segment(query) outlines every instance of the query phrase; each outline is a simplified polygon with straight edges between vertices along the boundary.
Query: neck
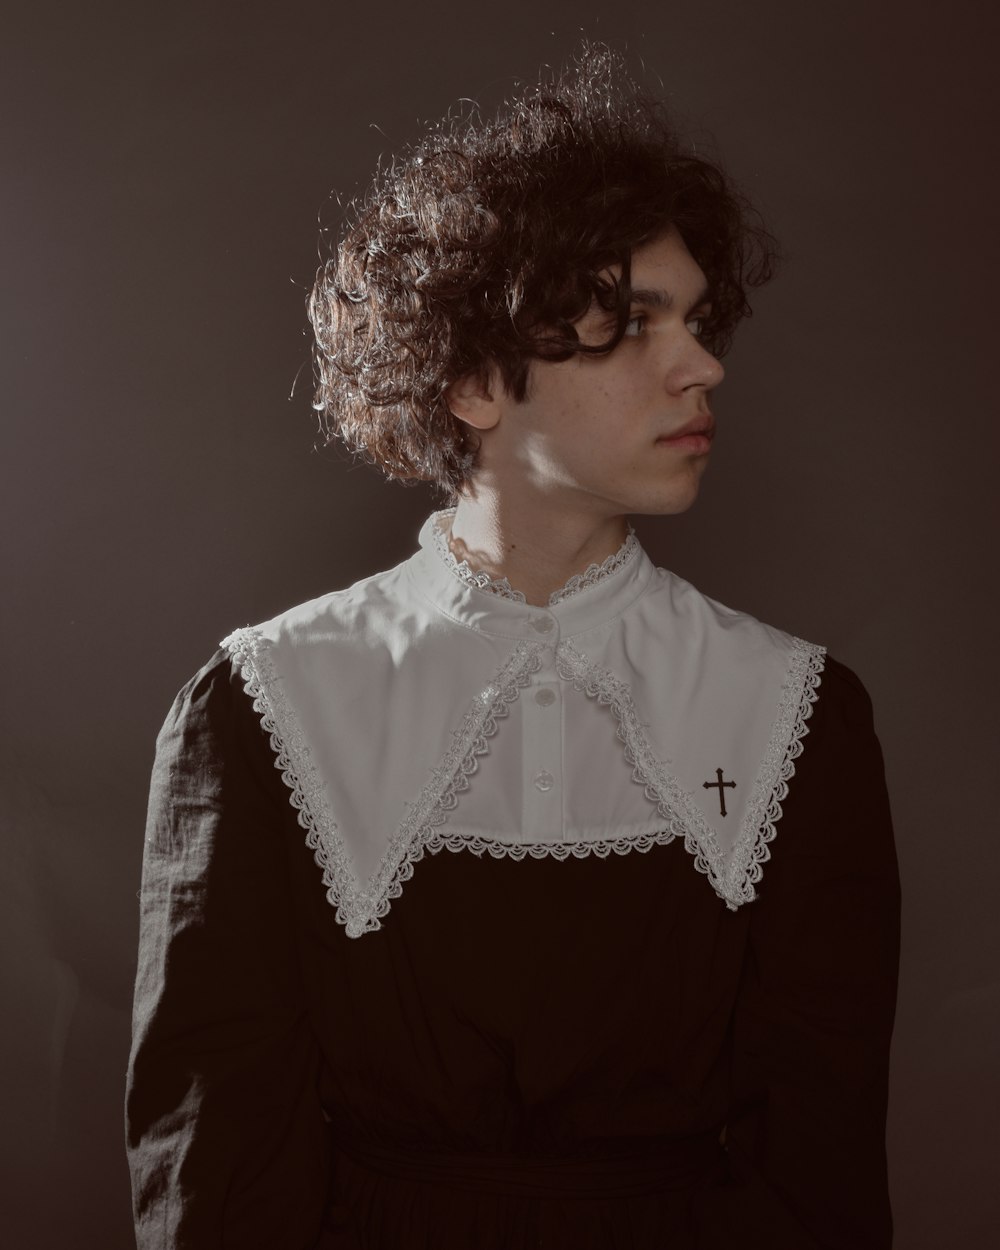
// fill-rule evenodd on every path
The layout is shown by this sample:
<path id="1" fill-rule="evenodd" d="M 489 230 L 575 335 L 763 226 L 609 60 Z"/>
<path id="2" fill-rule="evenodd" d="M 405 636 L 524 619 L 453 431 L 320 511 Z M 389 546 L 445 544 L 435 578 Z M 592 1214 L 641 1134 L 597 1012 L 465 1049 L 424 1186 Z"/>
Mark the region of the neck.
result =
<path id="1" fill-rule="evenodd" d="M 479 488 L 474 495 L 461 494 L 451 526 L 451 549 L 458 560 L 467 560 L 472 570 L 507 579 L 513 588 L 523 593 L 529 605 L 546 606 L 552 592 L 562 588 L 570 578 L 585 571 L 593 563 L 599 564 L 619 550 L 627 537 L 628 527 L 625 515 L 605 516 L 554 510 L 537 502 L 533 508 L 522 500 L 513 504 L 494 491 Z"/>

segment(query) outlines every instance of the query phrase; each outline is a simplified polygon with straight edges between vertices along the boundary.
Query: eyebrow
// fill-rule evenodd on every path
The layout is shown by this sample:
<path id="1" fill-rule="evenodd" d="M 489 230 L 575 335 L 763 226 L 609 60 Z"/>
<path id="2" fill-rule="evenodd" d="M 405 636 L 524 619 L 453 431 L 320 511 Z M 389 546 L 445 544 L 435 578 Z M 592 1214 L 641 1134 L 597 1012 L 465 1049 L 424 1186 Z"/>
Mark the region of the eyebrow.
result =
<path id="1" fill-rule="evenodd" d="M 631 304 L 645 307 L 663 309 L 667 310 L 673 307 L 674 301 L 673 295 L 662 289 L 636 288 L 631 291 Z M 699 291 L 689 306 L 689 311 L 709 301 L 711 293 L 707 283 Z"/>

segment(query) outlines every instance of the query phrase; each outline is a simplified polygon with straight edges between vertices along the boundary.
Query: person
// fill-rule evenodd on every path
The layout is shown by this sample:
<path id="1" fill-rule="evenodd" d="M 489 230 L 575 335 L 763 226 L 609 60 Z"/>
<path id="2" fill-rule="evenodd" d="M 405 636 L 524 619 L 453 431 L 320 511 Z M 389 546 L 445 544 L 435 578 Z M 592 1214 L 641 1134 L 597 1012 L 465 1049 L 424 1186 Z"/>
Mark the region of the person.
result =
<path id="1" fill-rule="evenodd" d="M 630 517 L 680 514 L 693 505 L 716 443 L 711 399 L 749 290 L 771 277 L 777 248 L 752 206 L 715 161 L 692 152 L 615 52 L 586 44 L 571 66 L 518 93 L 489 121 L 473 113 L 432 126 L 354 205 L 311 293 L 321 426 L 396 481 L 433 483 L 448 504 L 426 517 L 414 554 L 395 567 L 231 634 L 179 694 L 158 738 L 146 836 L 127 1124 L 137 1246 L 413 1250 L 647 1250 L 765 1246 L 772 1250 L 872 1250 L 892 1244 L 884 1126 L 898 959 L 900 894 L 892 821 L 870 697 L 858 677 L 824 648 L 716 602 L 645 554 Z"/>

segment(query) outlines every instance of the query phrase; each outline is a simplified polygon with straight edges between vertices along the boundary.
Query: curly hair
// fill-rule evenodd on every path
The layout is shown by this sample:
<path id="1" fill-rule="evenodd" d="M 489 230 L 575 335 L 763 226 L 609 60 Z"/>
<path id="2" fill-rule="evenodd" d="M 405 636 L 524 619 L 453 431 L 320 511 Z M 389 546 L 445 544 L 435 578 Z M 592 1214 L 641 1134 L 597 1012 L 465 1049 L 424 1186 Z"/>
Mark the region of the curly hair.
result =
<path id="1" fill-rule="evenodd" d="M 532 359 L 565 360 L 575 353 L 607 353 L 621 341 L 629 318 L 631 252 L 674 225 L 707 277 L 712 310 L 701 331 L 701 341 L 717 357 L 726 353 L 739 320 L 750 313 L 746 292 L 771 278 L 778 248 L 757 213 L 718 165 L 686 148 L 659 103 L 631 80 L 621 57 L 605 46 L 586 44 L 570 68 L 505 103 L 490 123 L 473 116 L 443 120 L 378 174 L 367 193 L 348 208 L 337 249 L 319 268 L 307 308 L 315 334 L 316 408 L 326 443 L 338 437 L 392 480 L 433 482 L 452 504 L 474 475 L 479 440 L 448 408 L 444 391 L 456 379 L 496 367 L 509 393 L 519 402 L 527 396 Z M 603 344 L 582 344 L 574 325 L 594 303 L 617 315 L 616 329 Z"/>

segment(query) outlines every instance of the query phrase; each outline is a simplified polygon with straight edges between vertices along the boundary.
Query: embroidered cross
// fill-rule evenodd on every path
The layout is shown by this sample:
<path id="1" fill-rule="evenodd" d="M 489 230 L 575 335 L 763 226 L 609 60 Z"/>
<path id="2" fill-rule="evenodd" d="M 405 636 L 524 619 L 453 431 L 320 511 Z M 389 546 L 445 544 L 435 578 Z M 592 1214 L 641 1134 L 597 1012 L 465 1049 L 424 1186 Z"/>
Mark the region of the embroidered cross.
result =
<path id="1" fill-rule="evenodd" d="M 718 788 L 722 816 L 727 816 L 724 797 L 724 787 L 731 787 L 735 788 L 735 781 L 723 782 L 723 768 L 717 768 L 716 773 L 718 780 L 715 782 L 703 782 L 703 788 Z"/>

